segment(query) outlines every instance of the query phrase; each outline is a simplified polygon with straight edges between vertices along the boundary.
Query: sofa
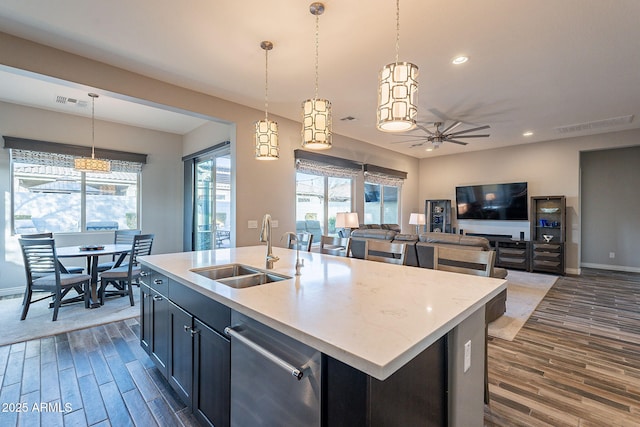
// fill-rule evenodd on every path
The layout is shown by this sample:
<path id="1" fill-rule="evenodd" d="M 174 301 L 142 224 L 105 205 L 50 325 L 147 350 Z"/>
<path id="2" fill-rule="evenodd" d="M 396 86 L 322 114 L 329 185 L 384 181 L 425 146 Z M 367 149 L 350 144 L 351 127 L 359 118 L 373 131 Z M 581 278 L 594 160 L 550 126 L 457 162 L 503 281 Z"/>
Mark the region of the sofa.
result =
<path id="1" fill-rule="evenodd" d="M 351 252 L 354 258 L 364 258 L 364 240 L 369 239 L 380 239 L 392 241 L 401 241 L 408 244 L 406 260 L 406 265 L 427 268 L 433 268 L 434 247 L 454 247 L 459 249 L 478 250 L 493 250 L 487 238 L 446 233 L 426 232 L 418 235 L 412 234 L 403 234 L 389 229 L 363 228 L 352 231 Z M 486 304 L 485 320 L 488 323 L 500 317 L 506 310 L 507 291 L 505 290 Z M 506 279 L 508 273 L 506 269 L 495 267 L 492 270 L 491 277 Z"/>

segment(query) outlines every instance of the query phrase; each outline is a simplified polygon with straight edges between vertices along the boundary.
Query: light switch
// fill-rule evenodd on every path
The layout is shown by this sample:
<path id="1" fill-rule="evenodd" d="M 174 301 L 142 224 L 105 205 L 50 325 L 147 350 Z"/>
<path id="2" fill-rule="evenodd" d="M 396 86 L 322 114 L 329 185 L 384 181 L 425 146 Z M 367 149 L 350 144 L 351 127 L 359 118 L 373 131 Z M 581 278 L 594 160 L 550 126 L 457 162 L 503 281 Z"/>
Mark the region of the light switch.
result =
<path id="1" fill-rule="evenodd" d="M 248 223 L 248 228 L 251 229 L 256 229 L 258 228 L 258 224 L 257 220 L 249 220 Z"/>
<path id="2" fill-rule="evenodd" d="M 464 370 L 465 374 L 470 368 L 471 364 L 471 341 L 467 341 L 464 346 Z"/>
<path id="3" fill-rule="evenodd" d="M 278 228 L 278 220 L 272 220 L 271 222 L 272 228 Z"/>

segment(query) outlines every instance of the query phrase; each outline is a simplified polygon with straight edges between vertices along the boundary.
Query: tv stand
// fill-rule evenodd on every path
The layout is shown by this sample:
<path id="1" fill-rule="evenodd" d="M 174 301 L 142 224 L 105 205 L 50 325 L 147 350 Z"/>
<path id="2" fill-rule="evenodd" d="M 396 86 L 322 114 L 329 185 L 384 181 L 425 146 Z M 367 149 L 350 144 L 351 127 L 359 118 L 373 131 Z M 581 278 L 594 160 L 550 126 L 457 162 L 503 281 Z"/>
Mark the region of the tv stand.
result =
<path id="1" fill-rule="evenodd" d="M 511 235 L 494 234 L 468 233 L 465 235 L 487 238 L 496 252 L 495 266 L 504 268 L 517 269 L 531 271 L 530 241 L 513 239 Z"/>

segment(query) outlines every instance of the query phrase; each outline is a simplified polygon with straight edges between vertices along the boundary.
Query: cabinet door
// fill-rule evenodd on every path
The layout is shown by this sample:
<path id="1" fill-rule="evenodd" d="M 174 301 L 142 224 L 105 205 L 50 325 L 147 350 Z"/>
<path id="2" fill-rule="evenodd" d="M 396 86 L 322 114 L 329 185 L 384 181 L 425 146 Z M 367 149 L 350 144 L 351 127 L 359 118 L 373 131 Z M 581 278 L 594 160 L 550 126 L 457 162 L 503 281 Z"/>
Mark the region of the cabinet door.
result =
<path id="1" fill-rule="evenodd" d="M 197 419 L 204 425 L 220 427 L 230 426 L 230 343 L 228 339 L 222 336 L 195 318 L 194 353 L 195 368 L 194 373 L 194 384 L 193 411 Z"/>
<path id="2" fill-rule="evenodd" d="M 140 321 L 141 325 L 140 332 L 140 345 L 147 354 L 150 354 L 151 340 L 151 329 L 152 321 L 151 314 L 150 291 L 148 287 L 141 284 L 140 289 L 141 296 L 140 301 Z"/>
<path id="3" fill-rule="evenodd" d="M 192 401 L 193 369 L 193 341 L 192 337 L 193 325 L 193 316 L 183 310 L 174 304 L 169 303 L 169 329 L 170 335 L 169 340 L 170 352 L 169 350 L 168 378 L 169 382 L 174 389 L 180 396 L 185 404 L 190 405 Z"/>
<path id="4" fill-rule="evenodd" d="M 167 366 L 169 355 L 169 302 L 167 298 L 160 294 L 151 290 L 148 300 L 151 307 L 151 330 L 150 355 L 156 366 L 166 378 L 167 375 Z"/>

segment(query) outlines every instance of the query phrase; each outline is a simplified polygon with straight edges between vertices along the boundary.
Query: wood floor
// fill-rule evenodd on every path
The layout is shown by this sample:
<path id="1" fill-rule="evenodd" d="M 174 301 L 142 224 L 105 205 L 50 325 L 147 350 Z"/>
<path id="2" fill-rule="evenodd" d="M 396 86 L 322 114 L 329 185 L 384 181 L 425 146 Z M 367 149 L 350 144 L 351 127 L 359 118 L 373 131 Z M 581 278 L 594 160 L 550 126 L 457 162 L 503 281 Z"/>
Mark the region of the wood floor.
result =
<path id="1" fill-rule="evenodd" d="M 115 427 L 132 426 L 199 426 L 197 422 L 160 374 L 139 344 L 139 324 L 136 318 L 105 325 L 11 345 L 0 347 L 0 427 L 19 426 L 31 427 L 40 426 L 111 426 Z"/>
<path id="2" fill-rule="evenodd" d="M 513 342 L 491 338 L 488 344 L 489 360 L 490 404 L 485 407 L 485 426 L 502 426 L 640 426 L 640 275 L 586 270 L 581 277 L 560 277 Z M 0 347 L 0 426 L 154 426 L 198 426 L 197 422 L 180 401 L 140 347 L 138 339 L 139 325 L 135 318 L 124 321 L 7 346 Z"/>
<path id="3" fill-rule="evenodd" d="M 582 426 L 640 426 L 640 274 L 587 270 L 579 277 L 564 277 L 559 279 L 512 342 L 490 337 L 488 344 L 489 363 L 490 405 L 485 406 L 485 426 Z"/>

